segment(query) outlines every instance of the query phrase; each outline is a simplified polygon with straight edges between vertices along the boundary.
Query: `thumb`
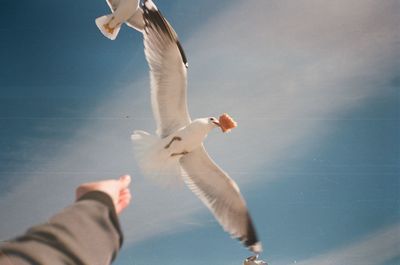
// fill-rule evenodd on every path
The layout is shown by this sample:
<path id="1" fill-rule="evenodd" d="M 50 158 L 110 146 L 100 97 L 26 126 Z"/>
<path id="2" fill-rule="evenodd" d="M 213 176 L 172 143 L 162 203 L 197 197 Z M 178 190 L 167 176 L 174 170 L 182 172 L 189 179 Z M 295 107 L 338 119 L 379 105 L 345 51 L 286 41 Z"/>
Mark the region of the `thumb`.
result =
<path id="1" fill-rule="evenodd" d="M 131 176 L 129 175 L 124 175 L 119 178 L 119 186 L 120 190 L 122 190 L 126 188 L 130 185 L 131 181 Z"/>

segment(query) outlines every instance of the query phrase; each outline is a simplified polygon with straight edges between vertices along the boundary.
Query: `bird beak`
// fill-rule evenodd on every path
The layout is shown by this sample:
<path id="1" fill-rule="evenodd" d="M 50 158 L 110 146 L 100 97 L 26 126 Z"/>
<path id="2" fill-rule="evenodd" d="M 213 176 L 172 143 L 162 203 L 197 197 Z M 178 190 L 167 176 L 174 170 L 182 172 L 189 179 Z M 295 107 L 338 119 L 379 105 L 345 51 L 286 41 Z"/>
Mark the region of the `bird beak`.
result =
<path id="1" fill-rule="evenodd" d="M 217 125 L 219 127 L 220 127 L 223 132 L 225 132 L 220 123 L 216 121 L 213 121 L 213 123 Z"/>
<path id="2" fill-rule="evenodd" d="M 221 124 L 219 122 L 215 121 L 213 121 L 213 123 L 220 127 L 221 127 Z"/>

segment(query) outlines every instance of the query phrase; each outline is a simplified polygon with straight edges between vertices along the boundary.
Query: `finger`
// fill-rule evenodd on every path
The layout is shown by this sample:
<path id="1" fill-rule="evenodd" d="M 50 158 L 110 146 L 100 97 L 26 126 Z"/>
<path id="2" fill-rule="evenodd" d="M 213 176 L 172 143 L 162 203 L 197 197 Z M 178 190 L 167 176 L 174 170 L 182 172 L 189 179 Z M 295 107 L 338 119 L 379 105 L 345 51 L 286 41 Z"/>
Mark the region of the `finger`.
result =
<path id="1" fill-rule="evenodd" d="M 128 188 L 129 184 L 130 186 L 131 180 L 131 176 L 129 175 L 124 175 L 119 178 L 120 190 L 127 188 Z"/>

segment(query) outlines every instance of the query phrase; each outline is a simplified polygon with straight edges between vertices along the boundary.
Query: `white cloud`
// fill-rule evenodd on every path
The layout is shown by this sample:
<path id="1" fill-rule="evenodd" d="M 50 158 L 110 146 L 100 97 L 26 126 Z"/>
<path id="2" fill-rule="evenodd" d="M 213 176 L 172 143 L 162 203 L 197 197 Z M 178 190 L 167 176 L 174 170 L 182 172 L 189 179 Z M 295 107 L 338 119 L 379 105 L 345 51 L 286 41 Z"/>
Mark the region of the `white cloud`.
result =
<path id="1" fill-rule="evenodd" d="M 284 263 L 278 262 L 278 264 L 314 265 L 341 265 L 345 264 L 358 265 L 380 265 L 400 257 L 399 248 L 400 250 L 400 223 L 392 226 L 388 227 L 369 235 L 362 240 L 321 255 L 303 261 L 283 262 Z"/>
<path id="2" fill-rule="evenodd" d="M 239 127 L 228 135 L 212 133 L 206 143 L 213 157 L 242 185 L 248 185 L 257 180 L 259 167 L 279 161 L 288 151 L 305 141 L 315 143 L 328 132 L 330 128 L 321 128 L 321 121 L 340 118 L 354 108 L 361 106 L 381 89 L 382 84 L 390 78 L 392 68 L 397 62 L 396 43 L 399 39 L 397 27 L 399 19 L 394 10 L 395 1 L 341 1 L 302 1 L 240 1 L 217 16 L 210 19 L 184 43 L 189 60 L 189 101 L 192 117 L 216 115 L 227 111 L 239 121 Z M 21 166 L 26 175 L 25 180 L 0 198 L 0 212 L 5 213 L 0 224 L 0 238 L 4 239 L 21 232 L 22 228 L 38 222 L 72 200 L 72 190 L 78 183 L 92 179 L 111 177 L 128 172 L 134 172 L 133 185 L 134 203 L 123 217 L 127 241 L 136 242 L 161 234 L 190 228 L 194 212 L 207 211 L 184 186 L 175 190 L 166 190 L 143 179 L 137 171 L 129 141 L 129 134 L 134 129 L 154 130 L 147 90 L 148 86 L 146 73 L 144 80 L 126 87 L 118 88 L 112 98 L 98 106 L 93 112 L 94 119 L 90 119 L 49 163 L 32 163 Z M 128 112 L 130 119 L 124 118 Z"/>

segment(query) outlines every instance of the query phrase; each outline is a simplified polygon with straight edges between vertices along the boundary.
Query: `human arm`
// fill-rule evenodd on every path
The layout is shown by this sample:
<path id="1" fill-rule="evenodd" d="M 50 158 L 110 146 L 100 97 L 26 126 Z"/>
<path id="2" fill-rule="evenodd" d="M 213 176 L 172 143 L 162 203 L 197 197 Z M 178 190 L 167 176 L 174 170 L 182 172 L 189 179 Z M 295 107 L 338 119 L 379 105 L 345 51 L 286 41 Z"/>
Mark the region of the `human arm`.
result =
<path id="1" fill-rule="evenodd" d="M 0 246 L 0 264 L 22 265 L 29 264 L 51 265 L 66 264 L 74 264 L 103 265 L 108 264 L 115 258 L 122 243 L 122 234 L 117 216 L 129 203 L 131 197 L 128 187 L 130 180 L 129 175 L 116 180 L 112 180 L 83 184 L 77 190 L 77 201 L 49 219 L 47 223 L 32 227 L 23 235 L 5 243 Z"/>

